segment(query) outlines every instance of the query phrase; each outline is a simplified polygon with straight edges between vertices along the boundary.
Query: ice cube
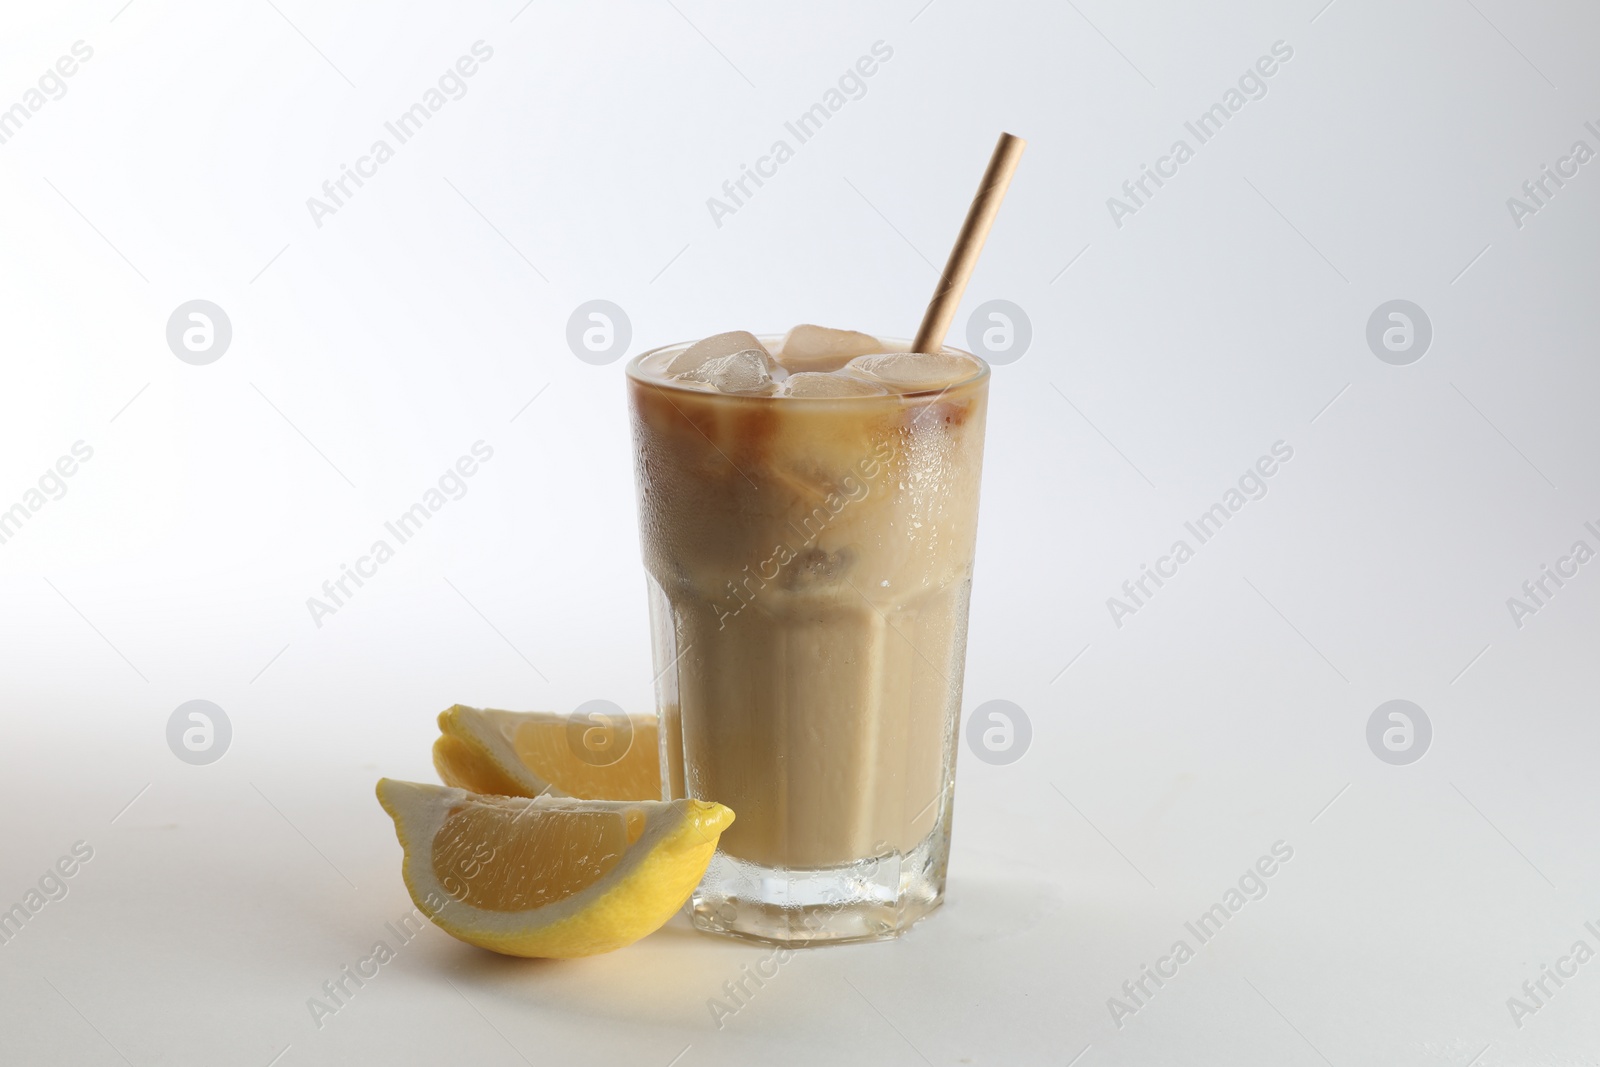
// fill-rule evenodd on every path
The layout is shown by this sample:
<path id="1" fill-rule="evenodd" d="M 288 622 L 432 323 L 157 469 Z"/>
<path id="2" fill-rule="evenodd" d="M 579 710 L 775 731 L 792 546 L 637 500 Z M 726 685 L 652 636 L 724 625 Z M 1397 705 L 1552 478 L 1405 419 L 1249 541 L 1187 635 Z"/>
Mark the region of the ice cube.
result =
<path id="1" fill-rule="evenodd" d="M 857 553 L 853 548 L 846 546 L 831 554 L 817 546 L 801 553 L 785 568 L 781 580 L 782 586 L 791 591 L 798 591 L 819 585 L 833 584 L 845 579 L 855 566 Z"/>
<path id="2" fill-rule="evenodd" d="M 753 334 L 743 331 L 731 331 L 706 338 L 693 344 L 670 360 L 662 372 L 668 377 L 693 377 L 704 382 L 709 379 L 695 377 L 695 373 L 712 360 L 743 352 L 757 352 L 765 359 L 770 358 L 765 348 Z"/>
<path id="3" fill-rule="evenodd" d="M 771 374 L 772 368 L 770 356 L 762 349 L 738 351 L 708 360 L 686 377 L 709 384 L 721 392 L 739 394 L 770 394 L 776 387 Z"/>
<path id="4" fill-rule="evenodd" d="M 888 353 L 861 356 L 851 360 L 846 367 L 848 373 L 878 382 L 898 392 L 912 392 L 940 389 L 976 375 L 981 369 L 981 363 L 970 357 L 950 354 Z"/>
<path id="5" fill-rule="evenodd" d="M 838 370 L 854 357 L 883 351 L 886 346 L 876 338 L 860 332 L 827 328 L 803 323 L 791 329 L 786 336 L 777 359 L 790 372 L 824 372 Z"/>
<path id="6" fill-rule="evenodd" d="M 798 372 L 790 375 L 783 385 L 781 391 L 785 396 L 807 398 L 836 398 L 878 395 L 885 395 L 888 391 L 878 384 L 861 379 L 840 375 L 812 372 Z"/>

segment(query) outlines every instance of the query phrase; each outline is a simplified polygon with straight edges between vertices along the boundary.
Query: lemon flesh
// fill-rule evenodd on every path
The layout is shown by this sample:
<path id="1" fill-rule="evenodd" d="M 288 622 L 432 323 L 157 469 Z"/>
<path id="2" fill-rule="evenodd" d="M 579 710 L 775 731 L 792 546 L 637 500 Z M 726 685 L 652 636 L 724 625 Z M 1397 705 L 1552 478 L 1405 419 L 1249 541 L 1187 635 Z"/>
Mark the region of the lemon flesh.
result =
<path id="1" fill-rule="evenodd" d="M 377 786 L 378 800 L 393 819 L 404 856 L 402 871 L 407 888 L 418 909 L 449 935 L 474 945 L 510 955 L 561 958 L 595 955 L 625 946 L 657 930 L 684 904 L 709 865 L 720 835 L 735 817 L 724 805 L 688 799 L 669 801 L 616 801 L 476 795 L 457 788 L 382 779 Z"/>
<path id="2" fill-rule="evenodd" d="M 474 792 L 510 796 L 567 796 L 585 799 L 658 800 L 662 797 L 656 718 L 633 715 L 618 723 L 597 725 L 548 712 L 516 712 L 456 705 L 439 715 L 440 736 L 433 747 L 435 767 L 445 783 Z"/>

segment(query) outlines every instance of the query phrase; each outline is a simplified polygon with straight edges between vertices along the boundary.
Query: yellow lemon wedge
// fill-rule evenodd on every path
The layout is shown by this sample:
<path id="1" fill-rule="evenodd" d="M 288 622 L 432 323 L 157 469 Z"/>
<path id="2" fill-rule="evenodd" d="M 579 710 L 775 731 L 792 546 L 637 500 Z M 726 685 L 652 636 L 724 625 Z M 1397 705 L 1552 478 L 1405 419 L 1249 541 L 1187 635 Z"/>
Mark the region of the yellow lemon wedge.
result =
<path id="1" fill-rule="evenodd" d="M 657 800 L 661 798 L 657 726 L 654 716 L 574 717 L 545 712 L 516 712 L 456 705 L 438 715 L 441 735 L 435 743 L 432 758 L 444 783 L 478 793 L 532 797 L 551 795 L 586 799 Z"/>
<path id="2" fill-rule="evenodd" d="M 689 799 L 666 801 L 613 801 L 476 795 L 453 787 L 381 779 L 376 787 L 378 801 L 393 819 L 403 852 L 402 876 L 416 906 L 441 929 L 459 940 L 504 954 L 532 957 L 572 958 L 604 953 L 630 944 L 660 928 L 683 905 L 707 869 L 721 834 L 734 820 L 734 811 L 720 804 Z"/>

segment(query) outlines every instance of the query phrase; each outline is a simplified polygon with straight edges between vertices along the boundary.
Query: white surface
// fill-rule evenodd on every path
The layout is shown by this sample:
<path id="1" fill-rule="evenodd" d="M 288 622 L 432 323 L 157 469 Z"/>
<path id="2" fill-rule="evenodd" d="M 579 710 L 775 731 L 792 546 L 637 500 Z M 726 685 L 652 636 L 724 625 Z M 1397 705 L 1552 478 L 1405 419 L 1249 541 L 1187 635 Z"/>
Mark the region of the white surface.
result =
<path id="1" fill-rule="evenodd" d="M 807 5 L 782 13 L 695 3 L 388 5 L 110 3 L 6 7 L 0 32 L 0 107 L 82 38 L 95 55 L 0 151 L 0 504 L 10 505 L 80 438 L 95 455 L 0 553 L 0 674 L 9 703 L 0 774 L 0 907 L 15 901 L 79 839 L 95 856 L 0 954 L 0 1059 L 9 1064 L 637 1063 L 1053 1064 L 1575 1064 L 1600 1062 L 1600 962 L 1590 962 L 1518 1029 L 1505 1002 L 1597 923 L 1595 565 L 1518 630 L 1505 601 L 1600 519 L 1594 410 L 1599 163 L 1591 163 L 1519 230 L 1504 202 L 1600 119 L 1596 10 L 1576 3 L 1308 3 Z M 908 335 L 998 129 L 1031 143 L 963 310 L 1000 297 L 1028 309 L 1033 348 L 995 376 L 966 705 L 1009 698 L 1032 717 L 1033 748 L 1010 767 L 962 759 L 948 906 L 901 942 L 802 953 L 719 1030 L 706 1002 L 766 950 L 692 935 L 680 920 L 630 950 L 574 964 L 501 960 L 427 930 L 319 1030 L 305 1003 L 408 910 L 393 833 L 370 793 L 379 774 L 427 779 L 432 714 L 454 702 L 566 710 L 594 697 L 644 707 L 651 682 L 620 363 L 590 367 L 566 349 L 567 316 L 594 297 L 627 309 L 636 350 L 734 328 L 777 332 L 800 320 Z M 1280 438 L 1295 457 L 1144 609 L 1117 629 L 1104 603 Z M 468 489 L 319 629 L 305 604 L 480 438 L 496 449 Z M 480 38 L 494 58 L 320 230 L 304 204 Z M 1280 39 L 1294 58 L 1120 230 L 1104 203 Z M 1280 838 L 1295 857 L 1120 1030 L 1106 1004 Z M 704 204 L 881 39 L 894 57 L 720 229 Z M 1389 767 L 1366 748 L 1367 716 L 1396 696 L 1425 707 L 1436 735 L 1420 763 Z M 1366 348 L 1367 316 L 1394 297 L 1425 307 L 1436 337 L 1420 363 L 1390 367 Z M 197 296 L 227 309 L 235 339 L 214 365 L 181 364 L 164 344 L 167 316 Z M 196 697 L 225 707 L 235 735 L 221 762 L 193 768 L 166 749 L 167 716 Z"/>

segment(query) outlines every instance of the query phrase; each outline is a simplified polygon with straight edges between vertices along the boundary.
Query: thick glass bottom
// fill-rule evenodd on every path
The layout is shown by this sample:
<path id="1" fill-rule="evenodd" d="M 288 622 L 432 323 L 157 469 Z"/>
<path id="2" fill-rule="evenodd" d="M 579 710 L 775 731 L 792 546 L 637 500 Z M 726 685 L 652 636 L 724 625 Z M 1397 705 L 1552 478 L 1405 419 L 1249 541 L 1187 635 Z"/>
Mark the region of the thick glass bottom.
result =
<path id="1" fill-rule="evenodd" d="M 887 852 L 849 864 L 825 868 L 776 868 L 750 863 L 718 851 L 688 907 L 693 925 L 701 931 L 790 947 L 880 940 L 896 937 L 938 907 L 943 898 L 948 854 L 948 808 L 932 833 L 908 853 Z"/>

